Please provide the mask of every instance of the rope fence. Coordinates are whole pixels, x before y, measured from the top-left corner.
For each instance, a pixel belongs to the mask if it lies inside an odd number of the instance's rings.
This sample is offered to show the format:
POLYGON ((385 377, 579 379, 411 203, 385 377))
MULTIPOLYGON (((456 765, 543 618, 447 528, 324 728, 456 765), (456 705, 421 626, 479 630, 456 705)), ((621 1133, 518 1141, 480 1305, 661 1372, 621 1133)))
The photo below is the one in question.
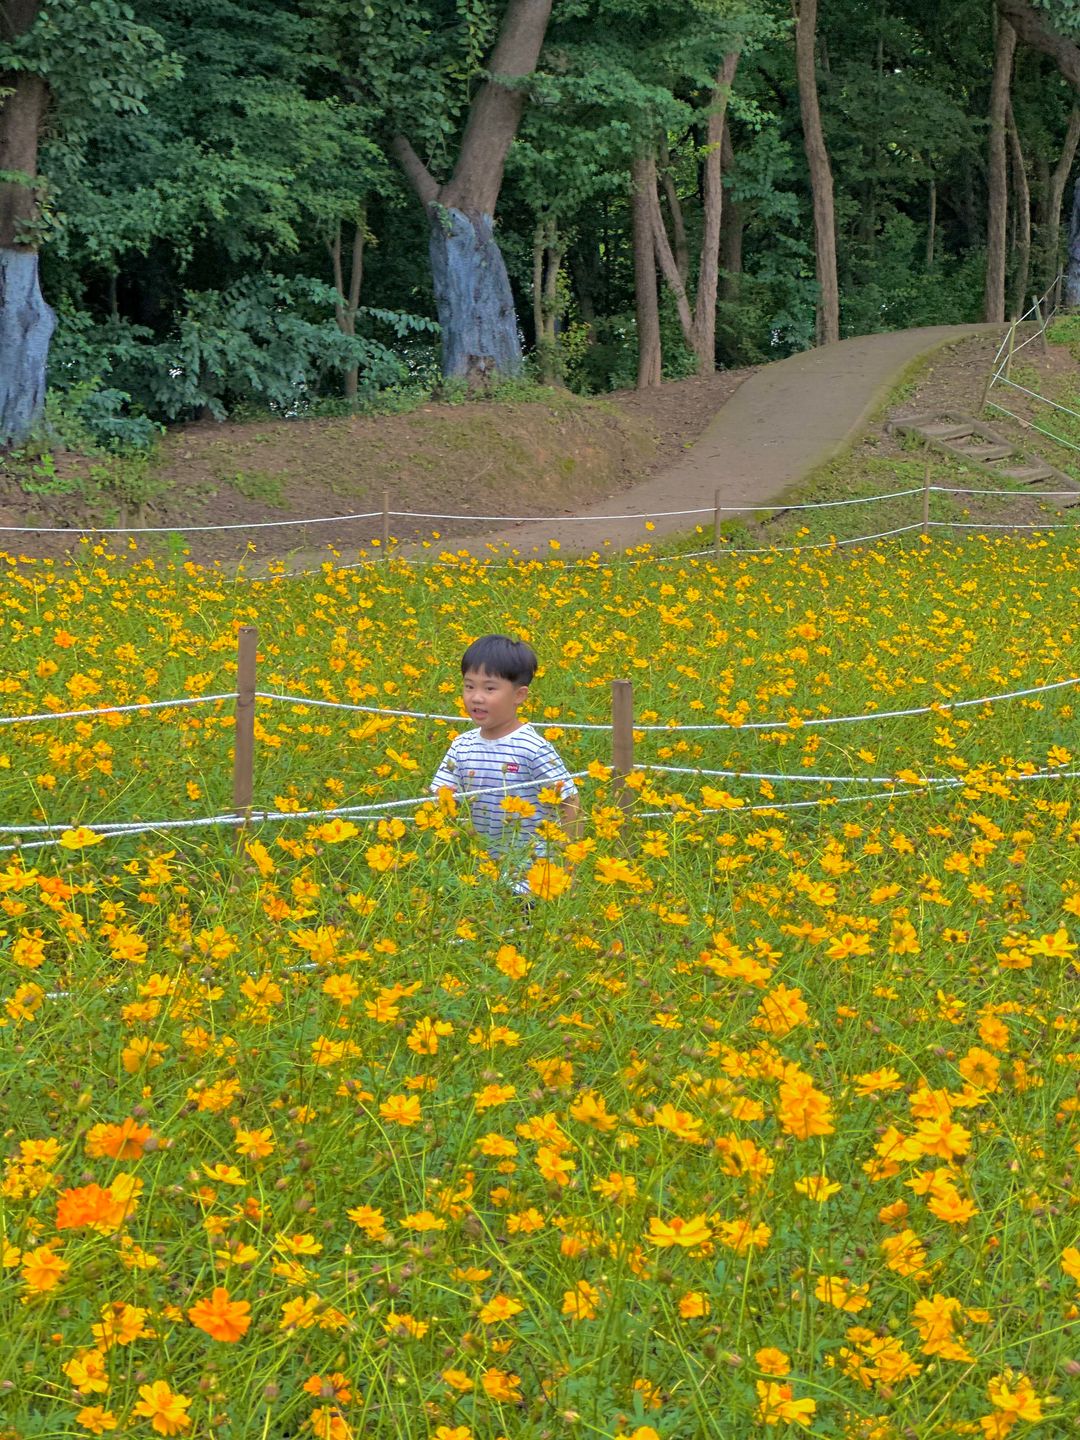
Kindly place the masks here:
MULTIPOLYGON (((434 793, 323 809, 265 810, 254 805, 255 712, 257 702, 450 724, 463 724, 463 715, 354 704, 257 688, 256 664, 258 633, 254 626, 241 626, 238 631, 237 688, 231 692, 78 710, 0 717, 0 725, 147 712, 229 700, 234 701, 233 810, 205 817, 102 821, 89 825, 84 821, 0 824, 0 835, 14 839, 0 846, 0 852, 63 845, 66 834, 86 828, 100 840, 231 827, 241 839, 250 826, 301 821, 355 820, 367 824, 432 802, 434 793)), ((634 747, 638 736, 775 731, 853 724, 935 714, 1043 695, 1080 685, 1080 676, 994 694, 885 711, 875 710, 855 715, 790 717, 762 721, 654 724, 635 724, 631 681, 615 679, 611 686, 611 719, 605 723, 553 720, 545 727, 610 736, 612 793, 626 820, 637 815, 628 777, 635 772, 781 784, 873 785, 881 788, 862 797, 822 794, 812 799, 738 809, 799 809, 821 804, 968 786, 979 776, 868 776, 770 772, 634 762, 634 747)), ((463 800, 536 788, 536 782, 514 782, 460 793, 463 800)), ((1034 768, 1009 776, 1018 780, 1076 778, 1080 772, 1034 768)), ((574 781, 590 778, 597 772, 593 768, 570 773, 574 781)))

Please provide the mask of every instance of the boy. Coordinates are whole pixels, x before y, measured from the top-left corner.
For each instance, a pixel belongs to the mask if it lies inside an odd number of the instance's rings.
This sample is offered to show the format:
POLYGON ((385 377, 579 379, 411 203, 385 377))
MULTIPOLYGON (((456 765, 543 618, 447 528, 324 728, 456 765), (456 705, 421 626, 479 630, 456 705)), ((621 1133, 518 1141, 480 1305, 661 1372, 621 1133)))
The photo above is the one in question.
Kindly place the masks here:
POLYGON ((513 859, 526 864, 546 851, 535 833, 545 818, 554 818, 567 833, 574 836, 581 818, 577 789, 557 751, 527 722, 520 720, 517 711, 525 701, 539 662, 531 646, 502 635, 486 635, 469 645, 461 661, 464 704, 478 728, 461 733, 451 744, 431 784, 434 793, 447 787, 468 797, 469 792, 484 791, 468 800, 471 823, 494 858, 511 857, 513 890, 525 894, 529 889, 513 859), (547 817, 537 797, 541 788, 555 787, 563 798, 556 815, 547 817), (503 808, 505 797, 518 797, 532 806, 533 813, 525 816, 503 808))

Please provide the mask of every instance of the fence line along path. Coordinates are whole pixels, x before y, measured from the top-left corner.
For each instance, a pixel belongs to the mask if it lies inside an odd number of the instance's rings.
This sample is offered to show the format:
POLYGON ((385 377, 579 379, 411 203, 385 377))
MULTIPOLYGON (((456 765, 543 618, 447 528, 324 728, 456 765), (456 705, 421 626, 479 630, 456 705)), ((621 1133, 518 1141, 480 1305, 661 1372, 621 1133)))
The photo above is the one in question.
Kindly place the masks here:
MULTIPOLYGON (((566 554, 589 554, 609 540, 611 550, 688 531, 695 519, 661 512, 699 509, 707 527, 717 502, 737 514, 780 501, 785 492, 856 439, 912 360, 972 334, 1000 334, 1000 325, 933 326, 860 337, 798 354, 760 368, 739 386, 686 455, 672 466, 625 491, 581 510, 577 516, 499 528, 481 537, 455 538, 452 521, 440 526, 442 548, 490 557, 489 545, 516 547, 523 556, 550 555, 553 539, 566 554), (649 533, 640 519, 613 520, 607 524, 582 524, 580 519, 613 513, 660 516, 649 533)), ((414 547, 405 545, 401 553, 410 555, 414 547)))

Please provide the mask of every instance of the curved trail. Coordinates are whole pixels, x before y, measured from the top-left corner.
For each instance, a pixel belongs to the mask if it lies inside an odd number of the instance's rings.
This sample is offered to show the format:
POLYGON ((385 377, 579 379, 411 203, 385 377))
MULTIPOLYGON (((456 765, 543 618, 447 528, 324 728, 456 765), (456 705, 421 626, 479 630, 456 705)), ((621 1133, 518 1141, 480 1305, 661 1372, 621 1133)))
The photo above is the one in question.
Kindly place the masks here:
MULTIPOLYGON (((401 558, 432 560, 443 554, 484 558, 551 558, 553 540, 564 557, 612 552, 692 531, 698 523, 710 531, 716 492, 735 518, 744 507, 778 504, 794 485, 856 441, 912 362, 969 335, 1001 332, 1001 325, 977 324, 936 326, 857 337, 762 366, 741 383, 682 458, 662 471, 569 516, 513 523, 468 537, 454 533, 454 521, 428 521, 441 538, 425 545, 410 540, 392 548, 401 558), (705 510, 701 516, 674 515, 655 520, 647 531, 645 517, 662 511, 705 510), (597 517, 594 523, 582 523, 582 517, 597 517), (604 520, 607 515, 635 517, 604 520)), ((320 548, 298 548, 284 556, 252 558, 244 567, 248 576, 312 571, 336 556, 335 564, 348 565, 357 558, 353 545, 340 545, 329 537, 320 548)))
MULTIPOLYGON (((974 324, 930 327, 856 337, 825 348, 809 350, 761 367, 736 390, 684 457, 666 470, 578 513, 582 516, 714 507, 717 489, 725 506, 759 505, 778 500, 794 485, 857 438, 912 361, 967 335, 999 331, 1001 326, 974 324)), ((569 555, 621 548, 691 530, 696 522, 711 526, 711 514, 699 519, 675 516, 656 520, 650 533, 638 518, 588 524, 563 519, 520 523, 470 539, 456 539, 448 522, 436 549, 485 556, 509 546, 523 557, 550 556, 552 539, 569 555)), ((401 546, 401 554, 415 553, 418 547, 401 546)))

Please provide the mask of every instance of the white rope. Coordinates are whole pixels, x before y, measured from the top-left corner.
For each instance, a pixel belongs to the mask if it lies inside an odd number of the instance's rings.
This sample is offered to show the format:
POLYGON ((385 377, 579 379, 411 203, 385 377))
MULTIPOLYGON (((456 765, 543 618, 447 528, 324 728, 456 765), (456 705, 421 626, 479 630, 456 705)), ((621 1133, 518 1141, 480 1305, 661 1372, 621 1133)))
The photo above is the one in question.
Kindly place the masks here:
MULTIPOLYGON (((949 788, 967 786, 989 777, 983 773, 986 766, 976 767, 960 776, 923 776, 908 780, 898 776, 854 776, 740 771, 709 769, 698 767, 680 767, 655 764, 635 764, 634 770, 734 779, 797 783, 818 782, 830 784, 863 783, 896 787, 949 788)), ((1006 773, 1005 778, 1019 782, 1057 778, 1075 778, 1080 775, 1080 771, 1048 769, 1044 768, 1025 772, 1006 773)))
POLYGON ((1029 530, 1044 532, 1080 528, 1076 522, 1047 522, 1035 524, 1012 522, 993 523, 963 522, 957 520, 927 521, 929 528, 953 528, 969 530, 1006 530, 1010 531, 1029 530))
MULTIPOLYGON (((1080 677, 1070 677, 1061 681, 970 699, 934 702, 930 705, 844 716, 794 717, 796 728, 827 726, 890 718, 899 718, 993 703, 1047 693, 1080 684, 1080 677)), ((387 709, 271 692, 259 692, 255 696, 266 700, 376 715, 464 723, 468 717, 428 712, 387 709)), ((746 722, 740 725, 727 723, 655 725, 633 725, 636 733, 718 732, 723 731, 780 730, 792 728, 792 717, 766 721, 746 722)), ((530 722, 538 727, 597 732, 610 732, 611 724, 554 720, 530 722)))
POLYGON ((0 717, 0 725, 23 723, 35 723, 49 720, 84 719, 118 713, 126 713, 181 707, 236 699, 235 691, 220 694, 110 706, 91 709, 0 717))
POLYGON ((965 779, 953 777, 920 777, 914 780, 905 780, 899 777, 835 775, 745 771, 672 766, 647 763, 636 764, 633 769, 668 774, 680 774, 741 780, 755 780, 776 783, 812 783, 817 782, 830 784, 865 783, 894 786, 939 784, 953 786, 967 783, 965 779))
MULTIPOLYGON (((880 790, 853 796, 840 796, 824 795, 805 800, 737 807, 733 810, 716 811, 693 816, 694 824, 706 819, 724 819, 729 822, 732 815, 794 810, 854 803, 866 801, 895 800, 913 795, 925 795, 933 792, 936 787, 929 785, 915 789, 892 792, 880 790)), ((660 811, 632 812, 635 819, 659 818, 678 818, 680 812, 660 811)))
POLYGON ((1059 411, 1080 420, 1080 412, 1058 403, 1005 377, 1001 383, 1017 389, 1028 396, 1059 411))
POLYGON ((240 522, 212 525, 194 525, 178 524, 154 527, 108 527, 88 526, 84 527, 16 526, 0 525, 0 533, 50 533, 76 535, 186 534, 199 532, 242 531, 347 522, 377 518, 381 518, 383 511, 305 519, 256 522, 240 522))
POLYGON ((622 514, 582 515, 497 515, 443 514, 424 512, 389 512, 394 517, 493 522, 556 522, 589 523, 610 520, 654 519, 716 513, 717 508, 724 513, 771 512, 777 510, 799 510, 820 509, 869 503, 921 493, 920 487, 877 495, 829 501, 785 504, 781 500, 772 505, 753 506, 749 505, 727 506, 723 505, 662 512, 634 512, 622 514))
MULTIPOLYGON (((915 522, 882 532, 840 540, 832 539, 828 541, 816 543, 807 543, 785 546, 773 546, 754 548, 725 547, 724 552, 735 556, 831 550, 847 546, 867 543, 920 529, 922 524, 915 522)), ((922 493, 921 486, 918 491, 909 493, 922 493)))
POLYGON ((931 492, 965 495, 992 496, 1014 498, 1054 499, 1076 497, 1080 494, 1080 490, 1051 492, 1030 490, 1007 490, 981 489, 933 485, 929 487, 931 492))
MULTIPOLYGON (((188 819, 173 819, 149 822, 137 821, 88 823, 84 821, 17 826, 0 825, 1 834, 40 834, 88 829, 106 838, 116 838, 150 832, 244 824, 246 820, 252 824, 268 822, 342 818, 370 818, 373 822, 385 811, 437 803, 436 792, 430 791, 420 796, 367 804, 306 811, 260 811, 253 808, 247 816, 236 813, 188 819)), ((454 793, 458 799, 469 799, 491 794, 502 794, 523 789, 542 787, 543 782, 531 780, 454 793)), ((568 778, 576 781, 588 777, 589 771, 569 772, 568 778)), ((36 847, 37 843, 24 846, 0 846, 0 850, 36 847)))
POLYGON ((987 401, 988 407, 1008 416, 1016 421, 1022 426, 1035 430, 1067 448, 1080 452, 1080 446, 1059 435, 1043 426, 1031 421, 1024 420, 1008 409, 994 401, 987 401))

